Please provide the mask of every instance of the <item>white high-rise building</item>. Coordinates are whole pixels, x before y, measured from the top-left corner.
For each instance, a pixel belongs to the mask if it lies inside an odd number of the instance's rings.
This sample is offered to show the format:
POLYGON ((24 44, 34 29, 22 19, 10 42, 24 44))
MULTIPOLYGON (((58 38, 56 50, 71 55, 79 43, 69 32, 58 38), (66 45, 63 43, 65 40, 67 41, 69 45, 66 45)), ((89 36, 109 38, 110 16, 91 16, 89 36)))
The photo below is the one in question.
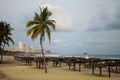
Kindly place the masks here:
POLYGON ((25 51, 25 44, 23 42, 19 42, 19 51, 25 51))
POLYGON ((26 52, 33 52, 33 46, 29 46, 26 50, 26 52))

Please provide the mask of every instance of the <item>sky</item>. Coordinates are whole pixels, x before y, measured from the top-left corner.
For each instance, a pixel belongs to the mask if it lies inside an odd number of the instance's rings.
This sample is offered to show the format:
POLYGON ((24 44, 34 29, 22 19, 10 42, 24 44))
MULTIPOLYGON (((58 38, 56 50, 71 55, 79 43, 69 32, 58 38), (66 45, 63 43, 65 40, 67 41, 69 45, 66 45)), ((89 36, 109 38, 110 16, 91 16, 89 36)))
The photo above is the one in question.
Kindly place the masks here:
POLYGON ((18 46, 18 42, 21 41, 25 43, 26 47, 33 45, 34 49, 40 49, 39 41, 39 37, 33 41, 30 36, 27 36, 26 33, 27 30, 26 25, 27 21, 32 20, 35 12, 39 13, 39 7, 43 7, 47 6, 49 9, 54 14, 49 18, 56 21, 56 31, 52 31, 51 34, 51 38, 52 37, 50 44, 47 38, 45 42, 44 43, 44 47, 46 50, 50 50, 61 54, 68 55, 83 55, 83 53, 87 53, 90 55, 109 55, 120 54, 120 8, 120 0, 0 0, 0 21, 5 21, 9 23, 15 30, 12 32, 13 36, 13 40, 15 41, 15 45, 10 45, 13 46, 18 46))

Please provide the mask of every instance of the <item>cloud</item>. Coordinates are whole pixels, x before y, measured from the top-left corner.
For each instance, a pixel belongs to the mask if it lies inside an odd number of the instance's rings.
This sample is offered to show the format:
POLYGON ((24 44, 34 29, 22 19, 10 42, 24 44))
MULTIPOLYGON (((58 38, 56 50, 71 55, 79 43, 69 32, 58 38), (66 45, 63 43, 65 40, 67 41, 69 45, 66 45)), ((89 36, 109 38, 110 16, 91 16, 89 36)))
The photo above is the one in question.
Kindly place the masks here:
POLYGON ((79 47, 83 46, 82 45, 81 43, 75 43, 74 46, 79 47))
POLYGON ((93 39, 95 40, 89 39, 87 43, 86 44, 86 45, 91 46, 99 47, 103 48, 107 47, 106 48, 112 47, 111 48, 120 46, 120 40, 110 39, 112 40, 106 39, 93 39))
POLYGON ((119 30, 120 28, 120 11, 119 7, 120 7, 118 4, 117 6, 115 2, 114 4, 111 5, 111 4, 100 6, 102 7, 98 8, 98 11, 94 17, 90 22, 90 28, 89 26, 88 31, 100 31, 115 30, 119 30))
POLYGON ((51 18, 52 20, 53 18, 56 22, 56 30, 59 31, 71 31, 72 29, 72 15, 68 12, 70 11, 64 10, 66 9, 58 6, 53 6, 49 4, 44 5, 42 6, 48 6, 48 7, 52 12, 53 14, 51 18))
POLYGON ((50 42, 53 44, 61 44, 62 42, 62 40, 60 39, 55 39, 50 42))

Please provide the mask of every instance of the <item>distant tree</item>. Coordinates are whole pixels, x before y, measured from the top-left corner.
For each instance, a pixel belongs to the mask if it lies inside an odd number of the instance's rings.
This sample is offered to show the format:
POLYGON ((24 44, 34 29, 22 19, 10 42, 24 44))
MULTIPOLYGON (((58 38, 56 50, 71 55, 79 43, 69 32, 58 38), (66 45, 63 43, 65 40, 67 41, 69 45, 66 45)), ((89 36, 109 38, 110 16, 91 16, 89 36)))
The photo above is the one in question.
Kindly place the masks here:
POLYGON ((14 42, 12 38, 12 34, 11 31, 15 29, 11 28, 10 24, 9 24, 6 22, 1 21, 0 24, 0 49, 1 53, 0 51, 1 55, 1 63, 3 60, 3 56, 4 52, 3 54, 5 45, 9 46, 9 42, 12 42, 14 45, 14 42))
POLYGON ((28 21, 26 25, 28 27, 26 28, 30 28, 27 30, 27 35, 30 35, 31 33, 31 37, 33 41, 36 37, 40 36, 40 44, 43 58, 44 62, 45 73, 47 73, 47 70, 45 57, 43 45, 43 43, 45 40, 45 33, 46 33, 50 43, 51 37, 51 29, 55 30, 55 21, 54 20, 50 20, 49 18, 52 14, 52 12, 47 9, 49 8, 45 7, 44 7, 42 10, 40 6, 40 13, 36 13, 35 11, 35 14, 34 19, 32 21, 28 21))

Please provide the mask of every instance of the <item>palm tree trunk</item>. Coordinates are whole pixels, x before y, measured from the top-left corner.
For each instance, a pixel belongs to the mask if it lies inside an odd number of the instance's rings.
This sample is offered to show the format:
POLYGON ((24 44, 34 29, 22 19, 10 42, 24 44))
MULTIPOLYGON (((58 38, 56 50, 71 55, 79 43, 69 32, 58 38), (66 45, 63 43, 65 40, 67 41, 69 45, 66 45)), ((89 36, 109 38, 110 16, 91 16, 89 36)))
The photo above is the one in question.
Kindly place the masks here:
POLYGON ((45 71, 46 74, 47 72, 46 61, 44 52, 43 45, 44 44, 40 43, 42 52, 43 60, 44 67, 45 71))
POLYGON ((1 56, 1 62, 3 62, 3 52, 2 48, 0 48, 1 56))
POLYGON ((3 62, 3 55, 1 50, 1 62, 3 62))
POLYGON ((3 48, 1 48, 1 62, 3 62, 4 50, 5 45, 4 43, 3 48))

